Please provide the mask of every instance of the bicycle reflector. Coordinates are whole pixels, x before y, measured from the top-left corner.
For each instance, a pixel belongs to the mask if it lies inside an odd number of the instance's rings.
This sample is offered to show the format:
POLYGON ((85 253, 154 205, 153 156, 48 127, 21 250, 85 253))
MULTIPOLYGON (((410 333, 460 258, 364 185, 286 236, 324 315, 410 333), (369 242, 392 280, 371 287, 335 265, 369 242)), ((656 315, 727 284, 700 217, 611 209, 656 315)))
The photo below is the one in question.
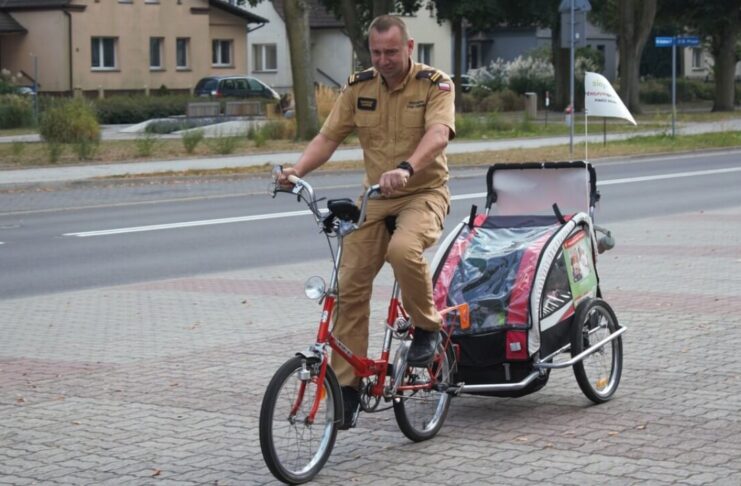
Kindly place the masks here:
POLYGON ((305 294, 309 299, 313 300, 317 300, 322 298, 325 294, 326 285, 324 280, 318 276, 311 276, 305 283, 304 288, 305 294))

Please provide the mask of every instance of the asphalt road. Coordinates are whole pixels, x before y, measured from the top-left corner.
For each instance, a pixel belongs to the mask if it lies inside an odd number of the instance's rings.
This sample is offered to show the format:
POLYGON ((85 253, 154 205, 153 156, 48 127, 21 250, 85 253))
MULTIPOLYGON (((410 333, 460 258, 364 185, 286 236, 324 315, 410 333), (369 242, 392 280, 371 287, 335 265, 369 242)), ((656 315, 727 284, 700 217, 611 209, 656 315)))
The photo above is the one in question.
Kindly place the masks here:
MULTIPOLYGON (((179 184, 151 182, 104 186, 65 186, 49 190, 33 190, 0 194, 0 299, 34 295, 222 271, 250 268, 329 257, 326 244, 309 216, 285 214, 305 210, 294 198, 284 195, 272 200, 264 191, 268 180, 250 179, 179 184)), ((653 216, 737 206, 741 203, 741 151, 726 151, 678 156, 596 162, 600 192, 603 196, 596 221, 604 224, 653 216)), ((454 170, 450 189, 455 198, 447 224, 450 229, 469 212, 471 204, 483 205, 485 168, 454 170)), ((351 197, 359 193, 359 174, 343 174, 309 177, 319 195, 326 198, 351 197)))

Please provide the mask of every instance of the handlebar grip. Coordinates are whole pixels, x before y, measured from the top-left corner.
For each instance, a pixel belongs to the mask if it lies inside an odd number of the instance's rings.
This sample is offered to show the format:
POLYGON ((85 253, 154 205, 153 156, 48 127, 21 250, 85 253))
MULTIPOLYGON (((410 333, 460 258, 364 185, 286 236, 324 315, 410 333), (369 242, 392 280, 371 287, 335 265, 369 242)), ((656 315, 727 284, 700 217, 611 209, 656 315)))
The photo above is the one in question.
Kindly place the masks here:
POLYGON ((292 184, 296 184, 299 180, 300 182, 300 178, 294 175, 288 175, 287 177, 288 181, 292 183, 292 184))

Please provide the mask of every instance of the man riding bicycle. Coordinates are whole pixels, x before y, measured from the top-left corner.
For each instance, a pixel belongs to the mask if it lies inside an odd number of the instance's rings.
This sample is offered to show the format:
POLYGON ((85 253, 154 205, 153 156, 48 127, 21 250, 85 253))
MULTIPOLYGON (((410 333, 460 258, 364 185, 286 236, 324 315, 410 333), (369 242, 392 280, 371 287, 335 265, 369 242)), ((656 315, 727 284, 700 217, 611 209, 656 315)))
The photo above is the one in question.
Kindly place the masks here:
MULTIPOLYGON (((373 281, 386 259, 390 263, 401 288, 403 304, 415 327, 414 338, 407 356, 408 364, 422 367, 431 360, 440 340, 441 318, 433 303, 431 276, 423 252, 435 243, 441 234, 444 219, 449 209, 448 173, 445 148, 455 135, 454 87, 447 74, 411 60, 414 43, 403 21, 396 16, 384 15, 374 19, 369 28, 369 44, 373 68, 353 74, 348 80, 319 134, 311 141, 293 168, 286 168, 278 181, 287 185, 289 175, 302 177, 324 164, 348 135, 356 130, 364 154, 365 186, 379 184, 383 197, 368 202, 366 220, 359 229, 346 237, 339 273, 340 297, 333 334, 357 355, 367 355, 371 293, 373 281), (387 217, 395 217, 395 229, 391 235, 386 224, 387 217)), ((342 387, 344 415, 340 430, 355 426, 360 405, 359 380, 350 365, 337 355, 332 355, 332 366, 342 387)))

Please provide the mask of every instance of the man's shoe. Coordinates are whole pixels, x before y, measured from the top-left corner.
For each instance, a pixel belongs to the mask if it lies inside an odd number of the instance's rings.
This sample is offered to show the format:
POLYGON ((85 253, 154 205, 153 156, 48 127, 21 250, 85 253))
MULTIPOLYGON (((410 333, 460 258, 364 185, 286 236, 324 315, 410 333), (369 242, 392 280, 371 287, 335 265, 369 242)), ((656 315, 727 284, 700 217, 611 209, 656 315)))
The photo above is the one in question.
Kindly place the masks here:
POLYGON ((343 418, 342 422, 338 424, 338 430, 347 430, 356 426, 357 421, 360 410, 360 396, 358 390, 350 386, 341 386, 343 405, 343 418))
POLYGON ((432 359, 441 339, 440 331, 429 332, 415 327, 413 340, 407 355, 407 364, 411 366, 422 367, 428 365, 432 359))

